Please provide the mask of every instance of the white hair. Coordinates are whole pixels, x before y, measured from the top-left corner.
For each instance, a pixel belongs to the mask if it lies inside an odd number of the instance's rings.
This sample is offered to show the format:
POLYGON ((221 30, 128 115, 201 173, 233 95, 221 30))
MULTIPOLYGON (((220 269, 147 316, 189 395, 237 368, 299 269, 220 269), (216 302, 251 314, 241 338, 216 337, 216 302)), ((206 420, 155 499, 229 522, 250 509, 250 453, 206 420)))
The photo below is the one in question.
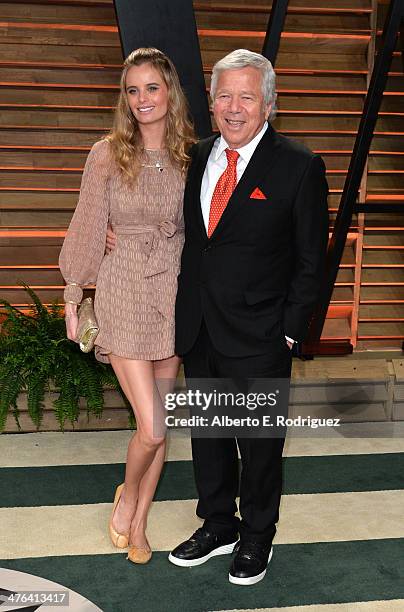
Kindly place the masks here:
POLYGON ((268 120, 271 121, 276 117, 276 101, 277 95, 275 91, 275 73, 270 61, 262 55, 245 49, 238 49, 230 53, 220 60, 213 66, 211 79, 210 94, 213 102, 214 101, 219 75, 225 70, 231 70, 240 69, 248 67, 254 67, 260 71, 262 78, 262 89, 265 106, 270 104, 272 106, 268 120))

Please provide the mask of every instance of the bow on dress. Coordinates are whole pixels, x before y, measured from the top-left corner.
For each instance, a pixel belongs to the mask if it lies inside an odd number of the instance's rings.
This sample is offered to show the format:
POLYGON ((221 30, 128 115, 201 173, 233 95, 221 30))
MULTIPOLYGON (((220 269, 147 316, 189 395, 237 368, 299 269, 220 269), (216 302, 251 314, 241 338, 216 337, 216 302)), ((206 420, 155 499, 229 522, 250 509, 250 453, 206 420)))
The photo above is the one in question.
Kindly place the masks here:
MULTIPOLYGON (((114 232, 118 235, 148 235, 149 239, 141 242, 141 251, 149 257, 144 269, 144 278, 149 279, 150 285, 150 294, 152 302, 152 306, 156 307, 159 312, 168 319, 174 319, 174 304, 172 299, 167 299, 167 296, 163 293, 161 285, 161 274, 169 272, 169 257, 168 240, 172 238, 175 234, 184 232, 184 227, 178 225, 167 219, 165 219, 156 224, 118 225, 114 227, 114 232)), ((174 276, 170 275, 168 282, 175 282, 178 273, 176 268, 173 264, 173 268, 174 276)))

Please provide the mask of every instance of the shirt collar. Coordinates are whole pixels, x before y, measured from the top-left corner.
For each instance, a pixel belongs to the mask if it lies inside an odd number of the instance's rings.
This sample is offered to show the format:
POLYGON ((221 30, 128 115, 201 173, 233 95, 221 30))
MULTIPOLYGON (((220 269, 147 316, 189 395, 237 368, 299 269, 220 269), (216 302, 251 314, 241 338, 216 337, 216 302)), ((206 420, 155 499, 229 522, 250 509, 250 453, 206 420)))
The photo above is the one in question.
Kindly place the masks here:
MULTIPOLYGON (((242 159, 248 164, 255 150, 263 136, 268 128, 268 124, 266 120, 263 126, 259 133, 248 143, 242 147, 238 149, 236 149, 242 159)), ((228 145, 226 141, 222 135, 221 135, 219 139, 214 158, 216 162, 224 152, 228 145)))

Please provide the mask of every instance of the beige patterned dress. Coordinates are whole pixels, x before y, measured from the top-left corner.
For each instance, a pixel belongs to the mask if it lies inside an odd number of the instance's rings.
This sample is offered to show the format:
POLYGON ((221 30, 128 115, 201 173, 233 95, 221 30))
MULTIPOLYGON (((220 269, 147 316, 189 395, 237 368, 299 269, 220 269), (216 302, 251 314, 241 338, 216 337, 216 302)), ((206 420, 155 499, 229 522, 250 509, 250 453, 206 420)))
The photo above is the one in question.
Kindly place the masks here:
POLYGON ((60 253, 59 264, 66 283, 76 283, 81 286, 96 283, 95 310, 100 329, 96 342, 96 358, 103 362, 109 362, 108 353, 132 359, 157 360, 174 355, 174 309, 184 232, 182 208, 184 185, 184 178, 180 170, 172 164, 166 151, 145 151, 145 163, 135 184, 132 188, 122 178, 111 153, 110 145, 105 139, 94 144, 88 156, 83 174, 79 200, 60 253), (108 255, 104 254, 108 221, 117 235, 116 249, 108 255), (157 161, 163 166, 162 172, 156 166, 157 161))

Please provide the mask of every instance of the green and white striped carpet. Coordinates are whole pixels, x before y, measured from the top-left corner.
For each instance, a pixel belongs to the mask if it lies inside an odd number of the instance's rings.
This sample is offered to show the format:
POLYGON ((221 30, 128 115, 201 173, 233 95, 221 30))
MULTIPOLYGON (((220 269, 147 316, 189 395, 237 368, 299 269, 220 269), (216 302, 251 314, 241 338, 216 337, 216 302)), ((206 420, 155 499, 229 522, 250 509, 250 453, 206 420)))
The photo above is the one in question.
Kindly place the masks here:
POLYGON ((173 566, 167 561, 167 552, 201 524, 194 514, 196 493, 194 485, 189 440, 185 432, 172 432, 167 462, 150 515, 148 534, 155 554, 147 566, 134 566, 110 545, 107 528, 114 488, 123 479, 125 455, 130 432, 48 433, 0 436, 0 566, 55 581, 83 595, 106 612, 202 612, 224 610, 276 610, 300 612, 388 612, 404 611, 404 423, 393 425, 346 425, 326 439, 314 431, 310 437, 293 436, 287 440, 284 463, 285 486, 274 556, 265 580, 253 587, 232 586, 227 579, 230 556, 218 557, 199 567, 187 569, 173 566), (383 437, 371 437, 381 430, 383 437))

